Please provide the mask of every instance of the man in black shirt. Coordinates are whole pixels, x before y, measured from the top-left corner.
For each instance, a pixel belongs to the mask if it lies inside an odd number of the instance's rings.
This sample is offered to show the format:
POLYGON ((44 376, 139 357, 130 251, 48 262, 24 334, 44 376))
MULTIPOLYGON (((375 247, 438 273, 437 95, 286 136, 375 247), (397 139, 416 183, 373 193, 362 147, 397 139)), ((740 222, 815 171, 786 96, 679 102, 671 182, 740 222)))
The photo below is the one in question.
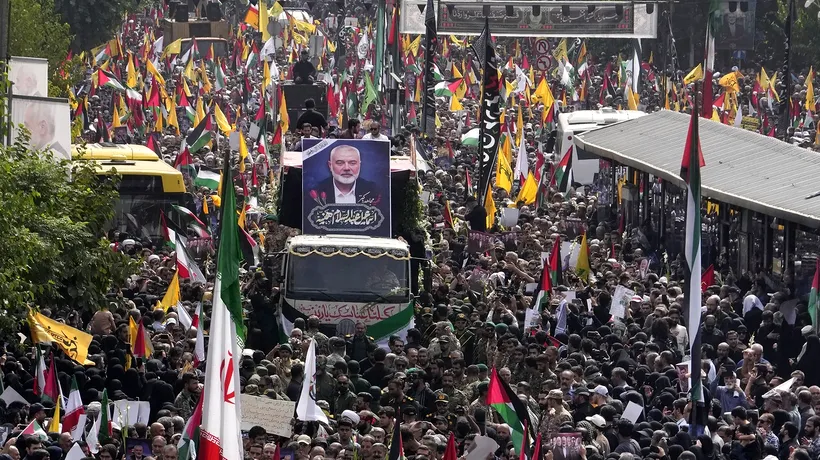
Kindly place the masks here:
POLYGON ((465 220, 467 220, 470 225, 470 229, 485 232, 487 231, 487 227, 486 223, 487 215, 486 211, 483 206, 480 206, 475 198, 469 197, 466 204, 467 204, 468 212, 465 216, 465 220))
POLYGON ((327 128, 328 124, 325 118, 322 114, 315 110, 315 100, 309 97, 304 103, 307 110, 297 119, 296 128, 300 130, 302 129, 303 125, 308 124, 312 127, 317 127, 323 130, 327 128))
POLYGON ((299 61, 293 65, 292 71, 295 83, 306 84, 312 84, 316 79, 317 70, 313 64, 309 60, 309 50, 302 50, 299 61))

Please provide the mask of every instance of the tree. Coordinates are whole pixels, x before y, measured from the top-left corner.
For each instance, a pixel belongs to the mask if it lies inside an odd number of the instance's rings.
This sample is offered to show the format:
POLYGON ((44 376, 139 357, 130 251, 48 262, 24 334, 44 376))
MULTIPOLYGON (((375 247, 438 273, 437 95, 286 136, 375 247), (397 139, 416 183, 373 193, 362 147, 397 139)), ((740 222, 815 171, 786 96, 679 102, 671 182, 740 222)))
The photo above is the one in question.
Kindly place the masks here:
POLYGON ((49 153, 35 150, 30 146, 28 134, 23 132, 11 146, 0 146, 0 219, 0 299, 4 312, 0 317, 0 333, 5 336, 17 330, 24 319, 28 305, 55 310, 67 308, 81 313, 95 311, 107 304, 106 295, 112 287, 124 282, 127 277, 136 272, 136 263, 125 255, 111 250, 104 234, 105 225, 113 216, 117 198, 116 181, 100 180, 97 176, 94 164, 89 162, 56 161, 49 153))
POLYGON ((134 0, 54 0, 55 10, 69 26, 74 38, 71 45, 73 50, 77 52, 84 50, 89 50, 104 43, 112 38, 117 29, 122 25, 123 16, 136 8, 138 3, 134 0))
POLYGON ((11 22, 9 42, 10 55, 43 58, 48 59, 49 71, 52 76, 57 72, 62 62, 66 58, 72 38, 69 27, 54 10, 53 0, 41 0, 37 1, 25 0, 11 0, 11 22))

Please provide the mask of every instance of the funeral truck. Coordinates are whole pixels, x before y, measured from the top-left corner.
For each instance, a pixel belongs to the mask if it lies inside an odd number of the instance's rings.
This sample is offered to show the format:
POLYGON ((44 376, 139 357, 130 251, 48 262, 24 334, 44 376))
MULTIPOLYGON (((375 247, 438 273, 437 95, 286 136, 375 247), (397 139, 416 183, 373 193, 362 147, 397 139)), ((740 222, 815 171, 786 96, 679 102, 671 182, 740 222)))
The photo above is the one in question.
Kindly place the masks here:
MULTIPOLYGON (((394 334, 402 336, 412 325, 414 311, 410 301, 419 288, 419 274, 425 254, 423 238, 414 237, 413 231, 404 227, 404 219, 393 218, 391 234, 398 238, 332 234, 292 236, 285 244, 280 266, 279 321, 284 333, 289 334, 297 317, 306 319, 313 315, 319 318, 321 331, 330 336, 344 336, 355 332, 356 323, 361 322, 367 326, 367 335, 372 337, 381 345, 386 346, 389 336, 394 334)), ((279 223, 292 228, 302 229, 302 152, 284 152, 281 158, 279 223)), ((417 187, 416 169, 409 157, 391 157, 391 211, 393 216, 404 216, 410 212, 409 207, 420 205, 408 187, 417 187)))
POLYGON ((297 235, 287 241, 282 265, 280 297, 280 323, 285 333, 289 334, 297 318, 319 317, 320 328, 326 335, 343 337, 347 334, 354 334, 356 323, 361 322, 367 326, 367 334, 380 343, 385 343, 390 335, 404 333, 411 325, 414 312, 411 304, 410 269, 410 251, 407 244, 397 239, 349 235, 297 235))

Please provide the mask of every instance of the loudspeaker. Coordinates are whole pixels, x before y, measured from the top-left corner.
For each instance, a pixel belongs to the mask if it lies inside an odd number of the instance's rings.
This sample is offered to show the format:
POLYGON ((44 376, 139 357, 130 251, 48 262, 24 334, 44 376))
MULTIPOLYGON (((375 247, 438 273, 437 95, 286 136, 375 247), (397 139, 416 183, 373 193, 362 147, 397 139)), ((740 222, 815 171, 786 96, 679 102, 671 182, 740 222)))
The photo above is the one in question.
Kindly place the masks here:
POLYGON ((222 20, 222 13, 219 2, 209 2, 206 6, 206 16, 209 21, 217 22, 222 20))
POLYGON ((174 12, 174 20, 177 22, 188 22, 188 9, 187 2, 181 3, 183 2, 177 2, 177 7, 174 12))

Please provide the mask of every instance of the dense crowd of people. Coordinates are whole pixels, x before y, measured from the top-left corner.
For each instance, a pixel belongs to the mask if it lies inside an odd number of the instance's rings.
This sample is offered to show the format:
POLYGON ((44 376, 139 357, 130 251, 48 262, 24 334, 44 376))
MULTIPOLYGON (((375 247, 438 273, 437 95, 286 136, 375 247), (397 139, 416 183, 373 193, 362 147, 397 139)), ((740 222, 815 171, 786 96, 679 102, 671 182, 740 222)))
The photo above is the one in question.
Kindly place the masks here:
MULTIPOLYGON (((243 434, 246 459, 399 459, 395 443, 400 439, 404 457, 415 460, 474 460, 528 458, 603 460, 819 460, 820 449, 820 372, 812 363, 820 348, 806 297, 772 283, 765 272, 734 274, 726 267, 693 305, 685 305, 682 258, 659 263, 660 251, 638 232, 622 232, 617 222, 600 220, 594 191, 560 190, 551 182, 554 136, 548 112, 628 106, 619 58, 583 56, 579 45, 570 49, 571 78, 548 74, 549 97, 536 93, 536 79, 526 61, 531 45, 498 40, 499 59, 510 91, 505 88, 507 128, 526 144, 528 171, 543 166, 544 197, 521 206, 517 224, 504 228, 487 214, 468 182, 479 177, 476 147, 462 145, 463 135, 475 126, 480 84, 468 45, 445 40, 437 65, 446 79, 465 78, 464 95, 438 98, 437 134, 423 154, 431 168, 418 173, 419 183, 432 196, 417 227, 428 234, 430 279, 416 297, 414 327, 382 349, 369 339, 363 323, 351 337, 327 337, 315 316, 296 323, 288 336, 278 336, 276 275, 286 239, 300 231, 278 224, 275 180, 250 184, 250 195, 260 197, 247 214, 250 235, 260 244, 260 262, 242 267, 242 293, 250 339, 241 359, 239 380, 242 394, 297 402, 306 383, 305 358, 311 342, 317 351, 314 397, 330 423, 294 420, 291 436, 280 436, 256 425, 243 434), (534 325, 525 323, 526 310, 535 304, 547 254, 566 241, 581 241, 575 221, 588 231, 588 274, 563 264, 534 325), (528 417, 523 451, 506 411, 488 403, 495 377, 512 390, 528 417), (689 375, 700 371, 706 415, 703 426, 693 424, 689 375), (493 248, 478 254, 467 249, 470 229, 492 233, 493 248), (699 333, 703 368, 691 370, 690 344, 699 333), (635 292, 620 314, 613 297, 620 286, 635 292), (702 324, 686 324, 688 308, 702 308, 702 324), (644 270, 639 263, 652 253, 657 261, 644 270), (453 110, 452 97, 460 98, 461 110, 453 110)), ((86 363, 73 362, 59 348, 24 340, 5 338, 1 361, 3 385, 23 398, 0 402, 1 459, 140 459, 185 460, 195 457, 186 443, 187 425, 196 412, 208 359, 197 360, 197 329, 207 332, 214 295, 214 244, 192 233, 191 249, 208 281, 181 280, 179 306, 155 309, 176 273, 176 253, 168 246, 125 232, 112 234, 113 248, 139 260, 140 270, 95 313, 42 309, 41 314, 93 335, 86 363), (87 416, 85 426, 74 432, 46 431, 56 405, 37 390, 39 354, 55 371, 64 397, 75 382, 87 416), (145 421, 94 429, 107 404, 125 400, 149 403, 145 421), (153 348, 150 356, 136 357, 131 322, 146 330, 153 348), (197 317, 198 325, 185 327, 184 317, 197 317), (82 455, 68 454, 79 445, 82 455)), ((392 113, 383 99, 350 113, 344 98, 365 85, 357 70, 373 63, 370 54, 357 49, 369 32, 363 27, 347 35, 345 63, 334 67, 330 55, 296 67, 290 76, 310 80, 324 73, 343 117, 314 113, 289 122, 293 129, 276 136, 282 120, 271 121, 260 148, 249 130, 266 99, 262 67, 248 69, 234 53, 263 48, 256 33, 244 27, 226 61, 201 64, 205 74, 187 97, 220 107, 254 152, 245 167, 261 178, 276 177, 280 150, 300 150, 300 138, 390 138, 394 155, 410 155, 412 137, 420 135, 416 88, 407 89, 407 114, 392 113), (226 65, 225 87, 210 85, 218 73, 211 65, 226 65), (399 133, 388 128, 392 116, 401 117, 399 133)), ((761 83, 759 70, 736 70, 738 90, 715 110, 719 121, 733 124, 738 116, 759 116, 763 135, 778 110, 768 77, 761 83)), ((665 85, 651 63, 643 67, 637 109, 688 109, 684 71, 665 85)), ((119 96, 112 88, 94 88, 90 77, 104 62, 93 62, 76 96, 89 100, 86 138, 95 139, 100 123, 109 124, 119 96)), ((176 164, 194 124, 180 105, 178 128, 166 124, 155 148, 168 164, 176 164)), ((814 144, 814 107, 808 107, 805 74, 794 86, 801 103, 793 111, 792 141, 808 146, 814 144)), ((155 22, 151 14, 126 22, 119 37, 123 48, 138 54, 155 22)), ((173 57, 156 59, 170 96, 179 96, 187 65, 173 57)), ((196 202, 195 214, 210 223, 219 204, 212 189, 188 181, 196 202)), ((288 45, 271 54, 274 79, 290 74, 298 50, 288 45)), ((205 146, 191 153, 193 169, 218 171, 224 159, 205 146)), ((511 202, 510 190, 495 189, 493 198, 500 209, 511 202)), ((150 136, 136 127, 128 132, 130 142, 147 143, 150 136)), ((128 58, 108 62, 114 74, 125 74, 128 58)), ((423 52, 404 51, 404 63, 421 62, 423 52)), ((145 110, 145 126, 155 126, 153 119, 162 111, 145 110)), ((715 99, 729 91, 715 75, 715 99)), ((214 144, 230 144, 214 123, 214 144)), ((143 61, 140 71, 147 89, 152 78, 143 61)), ((407 65, 408 83, 422 77, 407 65)), ((288 105, 312 107, 309 101, 288 101, 288 105)), ((249 193, 237 182, 239 195, 249 193)))

